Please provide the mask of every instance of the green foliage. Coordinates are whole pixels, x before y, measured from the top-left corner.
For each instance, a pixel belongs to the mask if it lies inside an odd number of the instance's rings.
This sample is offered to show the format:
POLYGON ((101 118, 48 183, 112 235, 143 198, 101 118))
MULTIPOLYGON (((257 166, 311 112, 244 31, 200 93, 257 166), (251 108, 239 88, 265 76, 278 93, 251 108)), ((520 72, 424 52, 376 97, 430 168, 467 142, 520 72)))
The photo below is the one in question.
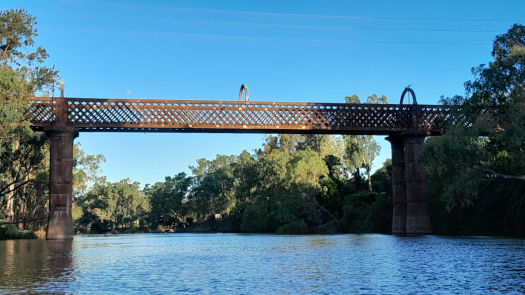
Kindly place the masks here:
POLYGON ((188 178, 185 173, 180 173, 174 177, 166 177, 164 182, 158 182, 151 186, 146 186, 144 193, 148 196, 151 209, 149 216, 149 221, 153 224, 157 224, 173 226, 176 224, 183 224, 184 222, 183 217, 188 209, 184 206, 183 201, 188 193, 192 180, 189 176, 188 178))
MULTIPOLYGON (((371 135, 348 135, 343 137, 345 142, 345 153, 344 157, 346 166, 351 170, 359 173, 360 169, 364 169, 368 182, 368 191, 372 191, 372 185, 371 170, 373 161, 380 154, 380 147, 371 135)), ((366 103, 381 104, 389 103, 384 95, 380 97, 374 94, 368 97, 366 103)), ((358 96, 354 94, 354 95, 345 97, 346 103, 355 104, 361 103, 358 96)))
POLYGON ((139 183, 135 182, 131 183, 128 178, 115 183, 107 182, 96 183, 87 193, 79 197, 76 201, 76 205, 82 208, 82 216, 76 220, 77 226, 79 231, 83 231, 102 232, 112 230, 118 230, 135 227, 138 225, 144 225, 144 220, 150 210, 150 204, 147 196, 143 194, 139 187, 139 183))
POLYGON ((82 148, 80 143, 75 143, 73 152, 74 156, 73 171, 73 190, 75 197, 86 193, 87 189, 97 182, 104 182, 105 178, 101 176, 101 164, 106 161, 105 156, 101 154, 96 155, 86 154, 82 148))
POLYGON ((482 65, 473 69, 476 79, 465 83, 468 97, 457 96, 442 100, 446 104, 461 104, 455 115, 463 117, 470 125, 449 126, 451 130, 441 137, 428 139, 423 155, 431 180, 430 184, 433 208, 432 217, 445 223, 439 230, 446 232, 490 234, 506 234, 525 235, 525 217, 522 205, 525 199, 522 189, 525 175, 525 26, 515 25, 506 33, 496 37, 492 54, 494 60, 487 65, 482 65), (494 225, 487 225, 484 219, 491 220, 494 225), (498 205, 497 210, 493 210, 494 205, 498 205), (482 217, 479 212, 487 213, 482 217))
POLYGON ((29 119, 26 111, 29 106, 28 96, 33 95, 37 92, 49 91, 58 77, 58 72, 51 67, 44 66, 44 62, 48 55, 42 47, 34 48, 35 44, 34 39, 37 35, 36 20, 23 9, 0 10, 0 211, 4 211, 10 220, 16 220, 29 227, 36 228, 44 223, 47 210, 45 194, 47 190, 47 158, 46 138, 41 134, 35 134, 29 127, 29 119))
POLYGON ((391 233, 392 205, 392 201, 391 196, 384 194, 380 194, 368 192, 359 192, 346 196, 343 211, 343 216, 340 223, 341 230, 345 232, 357 232, 359 233, 368 232, 391 233))
POLYGON ((375 171, 375 173, 371 176, 373 187, 373 191, 380 193, 385 193, 392 196, 392 159, 386 159, 382 167, 375 171))
POLYGON ((44 48, 40 47, 34 49, 35 43, 33 38, 39 35, 36 26, 36 18, 31 16, 23 9, 11 9, 4 11, 0 11, 0 65, 9 67, 17 71, 27 84, 30 93, 44 90, 53 84, 58 76, 58 72, 51 67, 46 67, 43 64, 49 55, 44 48))
MULTIPOLYGON (((292 234, 348 232, 365 227, 371 230, 385 232, 391 221, 384 219, 391 217, 391 203, 387 203, 391 189, 384 189, 384 193, 375 201, 360 209, 372 210, 372 214, 363 213, 364 220, 341 223, 340 220, 344 214, 345 197, 367 187, 360 177, 347 179, 341 153, 331 153, 329 147, 340 147, 344 150, 340 137, 318 136, 280 135, 268 136, 262 148, 253 156, 244 150, 239 156, 225 156, 219 155, 213 160, 199 159, 196 166, 190 167, 193 173, 192 178, 180 173, 175 179, 167 178, 165 182, 146 187, 145 191, 151 201, 150 227, 155 228, 160 225, 181 230, 190 226, 188 218, 197 224, 192 228, 202 231, 224 230, 246 232, 272 232, 292 234), (216 213, 221 215, 220 221, 215 218, 216 213), (335 179, 331 175, 338 175, 335 179)), ((389 179, 388 162, 383 169, 382 176, 374 176, 382 186, 389 179)))
POLYGON ((216 159, 211 161, 203 159, 198 160, 198 167, 191 167, 195 176, 193 180, 193 188, 191 193, 188 197, 188 203, 195 211, 198 218, 205 219, 208 214, 221 214, 229 212, 234 204, 233 191, 235 179, 233 175, 234 170, 233 164, 237 158, 233 156, 228 156, 218 155, 216 159))
POLYGON ((281 234, 304 234, 308 233, 308 227, 306 223, 303 219, 300 219, 293 221, 286 224, 280 227, 276 230, 276 233, 281 234))
POLYGON ((35 239, 38 237, 37 236, 34 232, 25 230, 23 231, 18 230, 15 225, 11 224, 1 224, 0 227, 0 240, 13 239, 35 239))

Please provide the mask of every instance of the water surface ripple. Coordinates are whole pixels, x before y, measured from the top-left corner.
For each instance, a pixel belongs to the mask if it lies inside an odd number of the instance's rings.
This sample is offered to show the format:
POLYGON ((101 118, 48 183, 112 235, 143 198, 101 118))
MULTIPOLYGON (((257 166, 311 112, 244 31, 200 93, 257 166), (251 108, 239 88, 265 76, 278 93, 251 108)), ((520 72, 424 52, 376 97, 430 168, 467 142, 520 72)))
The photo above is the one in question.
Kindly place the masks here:
POLYGON ((299 236, 224 234, 140 234, 108 236, 80 236, 71 241, 16 240, 0 241, 0 294, 20 293, 111 294, 133 293, 138 294, 328 294, 525 294, 525 240, 484 237, 465 238, 428 236, 418 237, 399 237, 384 235, 321 235, 299 236))

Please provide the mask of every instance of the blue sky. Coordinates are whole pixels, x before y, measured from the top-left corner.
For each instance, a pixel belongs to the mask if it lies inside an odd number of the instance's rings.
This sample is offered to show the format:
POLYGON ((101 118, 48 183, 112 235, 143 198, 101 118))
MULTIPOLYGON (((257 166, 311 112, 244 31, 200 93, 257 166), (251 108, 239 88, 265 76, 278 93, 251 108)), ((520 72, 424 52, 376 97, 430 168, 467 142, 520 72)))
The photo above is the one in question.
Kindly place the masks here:
MULTIPOLYGON (((358 94, 363 100, 370 94, 386 95, 391 103, 397 103, 404 87, 410 84, 416 92, 419 103, 436 104, 441 96, 464 94, 463 83, 472 78, 470 68, 490 61, 491 44, 495 36, 504 32, 514 23, 525 23, 525 1, 221 1, 26 1, 2 0, 0 9, 25 7, 38 21, 39 37, 36 42, 46 48, 51 55, 49 62, 55 65, 66 82, 66 96, 106 98, 209 99, 236 100, 240 84, 247 83, 251 100, 326 102, 343 102, 346 95, 358 94)), ((127 177, 145 184, 163 180, 165 176, 185 171, 201 157, 212 158, 217 154, 238 154, 244 149, 251 151, 261 146, 265 135, 227 134, 161 134, 81 133, 77 140, 89 154, 105 154, 107 161, 102 170, 111 182, 127 177)), ((381 137, 377 137, 383 149, 375 164, 380 165, 390 154, 389 144, 381 137)))

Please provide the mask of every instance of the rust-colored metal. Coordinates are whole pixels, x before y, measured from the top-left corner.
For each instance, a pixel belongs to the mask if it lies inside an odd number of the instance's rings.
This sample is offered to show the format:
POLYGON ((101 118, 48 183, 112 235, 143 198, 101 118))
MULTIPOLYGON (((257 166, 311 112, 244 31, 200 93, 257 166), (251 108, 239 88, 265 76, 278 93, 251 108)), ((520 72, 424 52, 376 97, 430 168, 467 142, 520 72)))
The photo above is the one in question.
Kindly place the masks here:
MULTIPOLYGON (((452 120, 448 107, 436 105, 368 104, 263 102, 241 101, 122 99, 63 98, 67 103, 67 125, 81 132, 134 132, 225 132, 274 133, 386 134, 408 131, 429 134, 440 134, 443 130, 443 121, 452 120)), ((62 107, 51 97, 33 97, 31 101, 31 121, 34 129, 41 130, 65 118, 56 118, 55 108, 62 107)))

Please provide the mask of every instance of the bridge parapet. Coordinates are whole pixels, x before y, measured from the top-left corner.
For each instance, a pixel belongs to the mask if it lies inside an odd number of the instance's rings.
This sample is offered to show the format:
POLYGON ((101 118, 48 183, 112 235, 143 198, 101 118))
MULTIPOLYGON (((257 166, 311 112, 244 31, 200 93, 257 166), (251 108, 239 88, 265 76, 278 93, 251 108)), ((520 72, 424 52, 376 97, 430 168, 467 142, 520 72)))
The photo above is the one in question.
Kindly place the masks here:
MULTIPOLYGON (((388 134, 407 131, 430 134, 439 134, 443 132, 443 122, 452 119, 449 108, 438 105, 369 104, 283 102, 187 100, 118 99, 65 98, 63 103, 67 103, 67 125, 75 128, 82 132, 134 132, 236 132, 259 133, 321 133, 344 134, 388 134)), ((33 97, 31 101, 30 115, 33 128, 40 130, 56 123, 57 100, 49 97, 33 97)))

